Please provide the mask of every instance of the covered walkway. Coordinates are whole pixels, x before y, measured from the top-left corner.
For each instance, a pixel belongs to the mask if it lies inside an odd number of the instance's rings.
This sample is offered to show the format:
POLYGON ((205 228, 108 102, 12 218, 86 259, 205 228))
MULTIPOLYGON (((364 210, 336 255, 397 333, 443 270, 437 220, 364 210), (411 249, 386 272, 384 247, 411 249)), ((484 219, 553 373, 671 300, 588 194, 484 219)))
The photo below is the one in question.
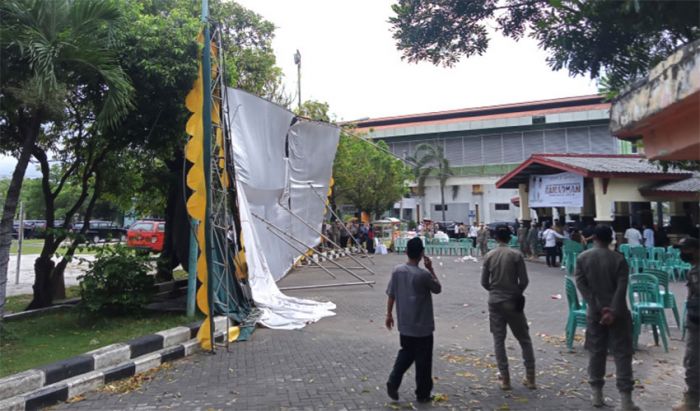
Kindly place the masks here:
POLYGON ((552 220, 555 216, 566 216, 568 221, 611 223, 617 232, 622 232, 632 224, 655 224, 659 227, 667 226, 670 235, 697 234, 698 216, 698 202, 700 198, 700 175, 684 170, 664 170, 640 156, 634 155, 562 154, 534 154, 515 169, 498 180, 496 184, 497 188, 519 188, 520 220, 529 222, 532 208, 540 221, 552 220), (572 183, 564 188, 573 192, 580 190, 579 202, 566 207, 560 206, 530 206, 532 181, 539 183, 543 176, 559 175, 566 172, 572 183))

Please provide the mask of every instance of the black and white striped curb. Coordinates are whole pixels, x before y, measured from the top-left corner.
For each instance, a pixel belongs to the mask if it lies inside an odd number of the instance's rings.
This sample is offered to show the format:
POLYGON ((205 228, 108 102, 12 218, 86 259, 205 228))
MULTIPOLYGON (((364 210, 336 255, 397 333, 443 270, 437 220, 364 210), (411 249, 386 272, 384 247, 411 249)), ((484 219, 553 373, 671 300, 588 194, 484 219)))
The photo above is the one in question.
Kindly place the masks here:
MULTIPOLYGON (((140 373, 159 366, 163 363, 184 357, 200 350, 200 346, 195 337, 200 323, 187 326, 177 327, 131 340, 125 343, 114 344, 65 360, 16 374, 0 379, 0 411, 34 410, 54 404, 95 389, 105 384, 140 373)), ((225 330, 227 322, 225 317, 216 317, 215 322, 215 330, 225 330)), ((216 340, 223 340, 224 331, 216 332, 216 340)))
POLYGON ((314 265, 310 260, 311 260, 315 263, 317 263, 329 260, 333 260, 353 254, 364 254, 359 248, 355 247, 350 248, 336 249, 320 252, 316 252, 310 256, 302 259, 301 264, 304 265, 314 265))

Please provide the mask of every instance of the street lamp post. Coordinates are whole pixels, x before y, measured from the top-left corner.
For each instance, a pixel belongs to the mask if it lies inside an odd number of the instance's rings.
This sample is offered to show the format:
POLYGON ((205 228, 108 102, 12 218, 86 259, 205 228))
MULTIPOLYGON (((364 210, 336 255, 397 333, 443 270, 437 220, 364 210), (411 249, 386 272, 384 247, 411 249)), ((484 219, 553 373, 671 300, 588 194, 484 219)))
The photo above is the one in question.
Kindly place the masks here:
POLYGON ((301 55, 298 49, 297 49, 295 54, 294 55, 294 62, 297 66, 298 82, 298 88, 297 92, 298 96, 298 110, 301 111, 301 101, 302 103, 301 94, 301 55))

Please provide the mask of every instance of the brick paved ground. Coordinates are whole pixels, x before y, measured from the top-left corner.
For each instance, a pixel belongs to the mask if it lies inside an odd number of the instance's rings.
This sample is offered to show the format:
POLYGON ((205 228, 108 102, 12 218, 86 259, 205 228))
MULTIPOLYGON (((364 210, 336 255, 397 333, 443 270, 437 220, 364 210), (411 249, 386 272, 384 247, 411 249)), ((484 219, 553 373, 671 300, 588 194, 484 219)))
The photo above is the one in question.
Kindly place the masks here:
MULTIPOLYGON (((489 410, 589 410, 586 377, 586 355, 579 340, 574 353, 568 353, 562 343, 566 309, 562 272, 537 263, 527 263, 531 281, 526 309, 536 350, 539 390, 530 391, 516 383, 513 391, 505 395, 497 388, 491 337, 488 331, 485 292, 479 286, 479 263, 458 262, 455 257, 435 258, 435 266, 443 284, 443 293, 434 299, 437 324, 434 359, 435 393, 445 394, 444 400, 425 405, 415 403, 413 374, 410 370, 400 390, 401 402, 393 403, 386 397, 384 385, 398 347, 398 334, 384 329, 385 296, 384 292, 391 268, 405 259, 402 255, 375 256, 376 286, 290 291, 291 295, 333 301, 338 305, 336 317, 324 319, 299 331, 256 330, 251 341, 232 345, 229 353, 220 349, 215 355, 199 354, 176 362, 138 390, 127 394, 89 393, 83 401, 56 407, 62 409, 114 410, 119 409, 263 410, 418 409, 431 408, 489 410), (555 294, 563 294, 561 299, 552 299, 555 294)), ((670 314, 672 338, 670 352, 654 346, 650 333, 645 331, 640 341, 640 350, 635 356, 635 377, 639 380, 635 396, 644 410, 668 409, 681 395, 683 388, 681 360, 684 346, 670 314)), ((333 281, 319 269, 303 268, 292 273, 281 282, 282 286, 312 284, 333 281)), ((517 342, 509 336, 508 345, 512 374, 519 381, 523 371, 517 342)), ((614 383, 614 363, 608 360, 608 383, 605 388, 609 403, 616 405, 618 398, 614 383)), ((675 283, 672 288, 680 305, 685 300, 685 288, 675 283)), ((339 280, 352 281, 350 275, 339 272, 339 280)), ((342 262, 347 266, 358 265, 347 259, 342 262)))

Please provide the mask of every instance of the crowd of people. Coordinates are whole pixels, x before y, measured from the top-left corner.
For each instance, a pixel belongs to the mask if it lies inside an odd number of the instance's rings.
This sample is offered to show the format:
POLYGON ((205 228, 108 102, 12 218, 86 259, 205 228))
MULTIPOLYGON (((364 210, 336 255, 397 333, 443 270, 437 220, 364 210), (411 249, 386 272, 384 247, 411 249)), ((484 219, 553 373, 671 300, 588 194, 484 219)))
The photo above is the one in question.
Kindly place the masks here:
POLYGON ((336 219, 333 223, 324 223, 322 229, 325 237, 324 239, 325 245, 329 248, 333 248, 335 244, 342 248, 355 246, 362 247, 372 254, 375 252, 375 241, 376 233, 373 224, 367 223, 361 223, 353 220, 346 223, 336 219))
MULTIPOLYGON (((629 276, 629 268, 624 257, 613 249, 614 233, 610 226, 599 225, 587 228, 579 233, 580 241, 593 242, 593 247, 578 255, 574 277, 577 287, 588 304, 585 346, 589 353, 588 381, 591 387, 591 402, 594 407, 605 407, 603 389, 607 354, 611 353, 614 358, 617 386, 621 400, 620 409, 624 411, 640 410, 631 397, 634 386, 632 359, 633 350, 631 313, 626 302, 629 276)), ((400 336, 400 348, 386 385, 388 397, 398 401, 403 374, 415 363, 416 397, 418 402, 430 402, 433 385, 432 370, 433 334, 435 327, 431 294, 439 294, 442 288, 431 261, 424 253, 423 241, 417 237, 408 241, 406 251, 408 261, 394 268, 386 291, 387 299, 386 327, 390 330, 396 325, 400 336), (392 315, 396 306, 396 321, 392 315), (423 260, 425 269, 418 267, 423 260)), ((524 293, 529 283, 524 253, 509 246, 513 230, 506 226, 499 226, 494 233, 498 246, 484 255, 480 285, 489 293, 488 306, 490 329, 493 339, 501 390, 512 389, 505 339, 509 327, 521 347, 525 373, 523 384, 530 389, 537 389, 535 378, 535 358, 526 315, 524 293)), ((687 336, 684 361, 686 388, 683 401, 673 407, 674 411, 698 410, 700 398, 700 257, 698 240, 686 237, 680 244, 681 258, 693 265, 687 276, 688 291, 686 320, 687 336)), ((531 241, 544 240, 545 250, 555 248, 557 239, 566 238, 565 234, 554 229, 551 224, 545 224, 541 231, 536 224, 531 227, 518 227, 517 234, 522 244, 532 245, 531 241)), ((648 233, 633 237, 640 241, 650 238, 648 233)), ((548 264, 552 260, 548 251, 548 264)))

